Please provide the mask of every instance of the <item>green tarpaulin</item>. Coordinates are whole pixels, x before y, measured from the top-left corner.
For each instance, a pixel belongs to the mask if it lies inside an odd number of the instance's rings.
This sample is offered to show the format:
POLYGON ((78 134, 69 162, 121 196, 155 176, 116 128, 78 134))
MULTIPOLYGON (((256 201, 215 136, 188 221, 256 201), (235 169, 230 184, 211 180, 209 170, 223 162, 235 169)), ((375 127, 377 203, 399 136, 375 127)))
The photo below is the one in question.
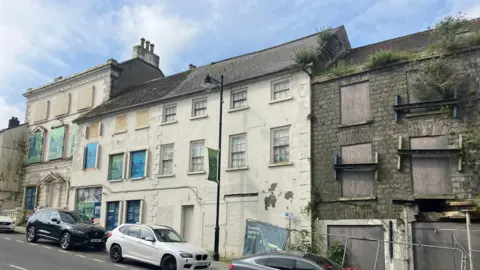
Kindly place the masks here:
POLYGON ((209 165, 208 163, 209 169, 208 177, 207 179, 211 181, 217 182, 218 155, 218 151, 214 149, 208 148, 207 147, 208 153, 208 159, 209 165))
POLYGON ((30 135, 29 143, 28 162, 29 163, 33 163, 40 162, 41 160, 41 156, 43 144, 43 134, 44 133, 41 132, 30 135))

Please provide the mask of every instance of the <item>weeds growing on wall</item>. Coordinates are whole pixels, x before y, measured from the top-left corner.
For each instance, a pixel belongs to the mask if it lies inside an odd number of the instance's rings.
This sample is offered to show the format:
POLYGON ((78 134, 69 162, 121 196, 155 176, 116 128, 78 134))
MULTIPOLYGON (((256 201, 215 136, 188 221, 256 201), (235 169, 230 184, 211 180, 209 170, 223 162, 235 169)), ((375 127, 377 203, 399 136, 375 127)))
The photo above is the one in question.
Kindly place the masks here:
POLYGON ((331 260, 341 265, 345 265, 348 265, 348 255, 346 252, 344 262, 343 259, 344 251, 344 246, 340 244, 340 242, 336 240, 331 242, 327 250, 327 257, 331 260), (344 264, 342 264, 342 260, 344 264))
POLYGON ((370 56, 366 64, 367 67, 371 68, 388 64, 397 62, 403 60, 409 59, 409 55, 407 53, 403 52, 388 50, 380 50, 370 56))
POLYGON ((295 53, 294 58, 295 56, 295 62, 299 64, 304 67, 309 64, 314 62, 317 58, 318 57, 317 52, 317 48, 304 46, 293 50, 295 53))
POLYGON ((348 65, 345 61, 341 60, 340 60, 335 63, 329 68, 328 67, 327 73, 335 76, 343 76, 354 72, 357 68, 358 67, 348 65))

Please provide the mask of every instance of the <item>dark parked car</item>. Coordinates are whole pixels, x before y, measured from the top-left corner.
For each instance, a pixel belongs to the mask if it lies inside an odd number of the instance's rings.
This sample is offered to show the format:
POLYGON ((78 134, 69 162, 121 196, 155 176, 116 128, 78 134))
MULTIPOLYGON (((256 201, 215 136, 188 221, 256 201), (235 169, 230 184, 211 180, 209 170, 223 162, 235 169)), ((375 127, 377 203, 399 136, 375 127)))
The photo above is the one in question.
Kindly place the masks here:
POLYGON ((58 241, 62 249, 66 250, 74 246, 91 246, 95 248, 102 249, 105 247, 106 233, 105 229, 92 224, 88 221, 85 221, 77 212, 73 211, 53 209, 41 209, 36 212, 28 219, 26 236, 28 242, 35 242, 39 239, 44 239, 58 241))
POLYGON ((287 270, 344 270, 344 268, 338 264, 324 257, 312 254, 306 253, 276 252, 272 252, 268 253, 261 253, 248 256, 232 261, 229 270, 270 270, 274 269, 287 270))

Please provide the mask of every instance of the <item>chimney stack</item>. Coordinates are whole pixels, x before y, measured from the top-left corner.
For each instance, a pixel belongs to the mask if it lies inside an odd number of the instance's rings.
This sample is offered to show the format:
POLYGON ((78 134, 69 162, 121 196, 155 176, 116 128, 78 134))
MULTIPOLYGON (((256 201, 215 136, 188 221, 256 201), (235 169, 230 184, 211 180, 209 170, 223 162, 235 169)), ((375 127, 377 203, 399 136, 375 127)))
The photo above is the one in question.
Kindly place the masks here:
POLYGON ((19 126, 20 124, 20 122, 17 117, 12 117, 9 121, 8 128, 14 128, 19 126))
POLYGON ((155 45, 154 44, 150 44, 150 41, 146 40, 145 38, 141 38, 140 41, 140 45, 137 45, 133 47, 132 59, 139 58, 151 65, 152 65, 158 68, 159 66, 159 56, 154 53, 154 49, 155 45))

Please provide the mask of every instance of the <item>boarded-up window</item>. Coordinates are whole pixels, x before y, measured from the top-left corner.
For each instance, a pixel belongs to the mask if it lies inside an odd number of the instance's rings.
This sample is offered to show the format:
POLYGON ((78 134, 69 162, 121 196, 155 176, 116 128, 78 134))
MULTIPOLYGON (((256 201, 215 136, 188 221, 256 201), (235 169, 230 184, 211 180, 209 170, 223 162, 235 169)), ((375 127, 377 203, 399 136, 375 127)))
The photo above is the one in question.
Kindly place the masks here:
POLYGON ((72 125, 70 129, 70 136, 69 153, 68 155, 69 157, 73 156, 74 149, 76 137, 78 129, 78 126, 76 124, 72 124, 72 125))
POLYGON ((116 116, 115 127, 115 133, 127 132, 127 117, 126 115, 116 116))
POLYGON ((138 111, 136 113, 136 122, 135 127, 136 129, 141 128, 148 127, 149 125, 149 113, 148 109, 144 110, 138 111))
MULTIPOLYGON (((450 162, 449 157, 435 156, 411 156, 412 168, 412 173, 414 193, 416 195, 451 195, 450 167, 450 162)), ((424 137, 412 138, 410 139, 411 149, 445 149, 449 148, 448 143, 448 136, 436 136, 434 137, 424 137)))
MULTIPOLYGON (((342 171, 342 196, 351 198, 366 197, 373 196, 373 171, 342 171)), ((372 145, 369 143, 365 144, 360 144, 341 147, 341 152, 342 164, 347 164, 372 163, 372 145)))
POLYGON ((87 169, 98 168, 98 160, 99 146, 98 142, 94 142, 96 143, 91 143, 86 146, 84 152, 85 150, 84 159, 84 168, 87 169))
POLYGON ((34 122, 38 122, 47 120, 48 114, 49 104, 48 100, 42 100, 44 101, 40 101, 34 104, 34 114, 33 116, 34 122))
POLYGON ((91 86, 82 89, 81 88, 78 94, 77 101, 77 110, 83 110, 92 107, 93 103, 93 97, 94 91, 92 86, 91 86))
POLYGON ((59 116, 68 114, 69 110, 70 100, 70 94, 68 93, 64 93, 66 94, 61 94, 55 97, 54 117, 55 116, 59 116))
POLYGON ((123 172, 124 174, 124 153, 119 153, 121 154, 110 155, 109 166, 109 180, 119 180, 123 178, 124 177, 123 172))
POLYGON ((147 157, 147 150, 142 150, 140 151, 130 152, 130 178, 141 178, 146 176, 147 166, 148 162, 147 157))
POLYGON ((101 128, 101 123, 97 121, 98 122, 92 122, 87 128, 87 138, 92 138, 100 136, 101 128))
POLYGON ((65 128, 63 125, 62 127, 54 128, 50 131, 49 140, 49 146, 48 159, 50 160, 59 159, 63 157, 64 142, 65 134, 65 128))
POLYGON ((41 161, 42 150, 43 148, 43 142, 44 134, 43 132, 39 132, 37 133, 31 134, 29 140, 29 149, 27 163, 37 163, 41 161))
POLYGON ((353 124, 367 121, 372 119, 372 115, 371 117, 370 99, 369 82, 364 82, 340 87, 341 103, 341 124, 353 124))

